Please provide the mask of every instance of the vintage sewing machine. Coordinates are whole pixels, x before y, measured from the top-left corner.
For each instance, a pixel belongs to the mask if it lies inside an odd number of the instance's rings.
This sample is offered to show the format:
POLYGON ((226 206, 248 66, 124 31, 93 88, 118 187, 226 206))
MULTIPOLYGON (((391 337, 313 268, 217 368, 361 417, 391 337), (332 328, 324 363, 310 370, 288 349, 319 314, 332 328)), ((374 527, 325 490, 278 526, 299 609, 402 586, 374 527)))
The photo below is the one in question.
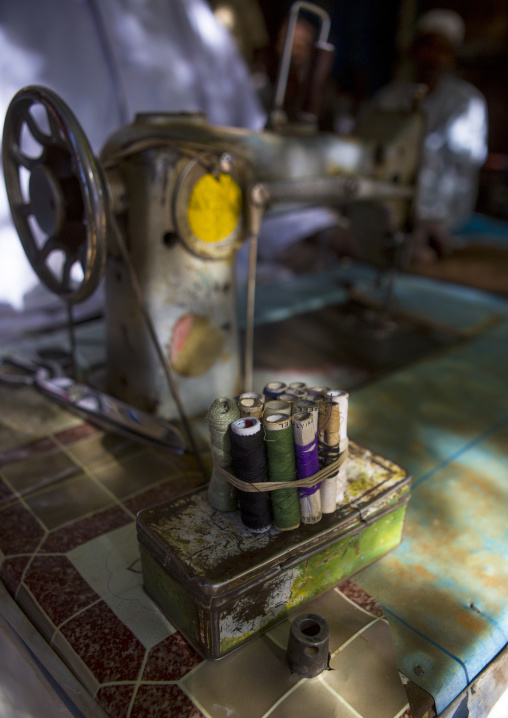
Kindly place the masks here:
POLYGON ((275 206, 325 205, 340 208, 352 203, 383 202, 390 208, 394 228, 401 228, 411 215, 422 128, 421 115, 377 116, 358 138, 318 133, 310 123, 290 127, 278 118, 275 130, 261 132, 211 126, 203 114, 139 114, 131 124, 118 130, 106 143, 97 160, 73 112, 53 91, 40 87, 26 87, 13 98, 6 117, 3 141, 5 177, 13 219, 29 260, 42 282, 69 304, 91 296, 105 274, 107 341, 107 390, 128 403, 167 418, 175 418, 179 402, 191 416, 204 412, 217 395, 233 395, 250 385, 256 239, 264 216, 275 206), (235 251, 246 241, 251 241, 251 274, 244 372, 242 366, 235 295, 235 251), (170 373, 171 391, 163 375, 170 373))

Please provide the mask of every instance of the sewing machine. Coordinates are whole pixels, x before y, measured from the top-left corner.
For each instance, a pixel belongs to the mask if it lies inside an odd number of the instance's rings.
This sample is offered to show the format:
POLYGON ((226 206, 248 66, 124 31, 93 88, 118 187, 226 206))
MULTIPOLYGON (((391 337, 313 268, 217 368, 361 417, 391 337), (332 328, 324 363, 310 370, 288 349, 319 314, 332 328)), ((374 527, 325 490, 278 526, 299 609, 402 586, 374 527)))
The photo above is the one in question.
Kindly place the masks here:
MULTIPOLYGON (((303 107, 303 122, 290 124, 284 117, 283 103, 295 23, 300 7, 316 9, 307 3, 297 3, 292 11, 279 74, 271 131, 254 131, 211 126, 202 113, 138 114, 132 123, 113 134, 96 159, 73 111, 53 92, 41 87, 26 87, 13 98, 6 117, 3 141, 5 178, 12 215, 27 256, 42 282, 70 305, 92 295, 105 275, 107 342, 107 390, 128 403, 166 418, 203 413, 217 395, 232 395, 251 388, 256 245, 263 218, 275 207, 331 206, 340 209, 352 205, 373 201, 389 207, 388 232, 405 226, 411 216, 422 129, 421 114, 375 116, 358 138, 319 133, 312 119, 315 99, 303 107), (237 249, 245 242, 251 242, 244 366, 242 372, 235 290, 235 257, 237 249)), ((330 49, 326 42, 329 26, 326 13, 317 8, 322 24, 316 50, 329 61, 330 49)), ((382 250, 372 247, 376 259, 382 250)))
MULTIPOLYGON (((380 123, 357 138, 344 139, 280 125, 275 131, 259 133, 210 127, 203 116, 141 116, 108 140, 97 162, 72 112, 54 94, 39 88, 26 88, 13 101, 4 134, 4 164, 13 215, 28 255, 43 282, 69 303, 89 297, 106 273, 109 383, 111 391, 131 402, 171 417, 177 410, 163 376, 143 310, 144 306, 190 413, 198 413, 219 393, 233 394, 242 374, 234 292, 234 256, 238 247, 248 240, 254 249, 262 218, 280 203, 362 207, 363 197, 387 203, 395 213, 394 226, 402 226, 411 213, 412 191, 421 124, 418 114, 408 118, 392 116, 382 132, 380 123), (35 139, 40 153, 24 152, 23 134, 35 139), (47 118, 39 121, 31 111, 42 104, 47 118)), ((506 430, 504 349, 508 325, 506 301, 402 276, 398 288, 407 305, 457 327, 458 346, 362 389, 357 395, 353 425, 356 438, 408 466, 416 479, 408 534, 402 553, 363 572, 360 585, 385 600, 397 643, 399 668, 436 698, 438 713, 454 699, 461 702, 473 676, 506 644, 498 627, 505 627, 501 495, 503 434, 506 430), (478 547, 489 543, 478 562, 478 547)), ((55 447, 78 460, 87 444, 87 476, 80 476, 77 462, 77 487, 84 485, 83 500, 76 500, 75 475, 64 481, 58 473, 58 517, 51 512, 51 494, 27 495, 39 522, 22 506, 3 509, 2 550, 7 556, 3 580, 18 591, 18 600, 50 643, 56 630, 43 611, 49 613, 87 659, 105 655, 101 623, 92 624, 82 609, 88 599, 95 617, 96 593, 84 597, 80 573, 72 574, 80 605, 62 601, 61 589, 52 577, 65 558, 41 551, 31 568, 19 579, 19 563, 42 547, 31 539, 44 530, 63 553, 61 531, 74 538, 74 522, 86 525, 94 566, 99 555, 91 514, 104 514, 104 532, 114 533, 119 547, 129 544, 128 576, 132 576, 137 547, 132 531, 129 536, 112 521, 142 507, 139 496, 159 479, 160 466, 149 452, 142 455, 134 487, 122 489, 121 511, 109 512, 111 495, 96 492, 101 481, 115 481, 116 463, 110 461, 109 444, 76 428, 62 411, 45 429, 60 442, 39 443, 40 434, 27 432, 25 442, 35 454, 4 450, 5 475, 26 490, 17 462, 27 461, 26 476, 33 477, 33 465, 52 459, 55 447), (66 629, 78 608, 77 619, 83 618, 83 641, 66 629), (37 620, 33 599, 24 584, 35 592, 41 582, 42 619, 37 620), (102 446, 102 463, 98 465, 89 445, 102 446), (20 544, 11 538, 11 514, 18 527, 20 544)), ((255 695, 266 692, 256 670, 251 670, 255 695)), ((86 575, 86 558, 79 547, 74 559, 86 575)), ((2 406, 8 421, 21 401, 2 406)), ((118 674, 120 692, 133 676, 118 674)), ((146 491, 149 505, 166 498, 146 491)), ((110 684, 97 692, 98 700, 106 701, 110 684)), ((189 469, 185 490, 195 486, 194 474, 189 469)), ((227 664, 221 662, 229 685, 235 685, 227 664)), ((86 685, 92 696, 98 690, 93 677, 86 685)), ((130 456, 126 457, 125 479, 130 482, 130 456)), ((94 665, 99 682, 110 678, 94 665)), ((244 690, 238 698, 241 712, 246 704, 244 690)), ((17 423, 24 427, 31 404, 17 423)), ((57 649, 64 644, 57 630, 57 649)))

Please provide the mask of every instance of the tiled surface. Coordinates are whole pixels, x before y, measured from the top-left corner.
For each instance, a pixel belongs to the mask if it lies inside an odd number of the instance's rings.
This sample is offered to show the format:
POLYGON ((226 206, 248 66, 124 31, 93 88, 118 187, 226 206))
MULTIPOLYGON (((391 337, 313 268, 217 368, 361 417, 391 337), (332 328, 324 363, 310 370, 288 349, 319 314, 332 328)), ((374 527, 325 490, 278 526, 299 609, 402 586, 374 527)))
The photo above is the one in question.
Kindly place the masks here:
POLYGON ((413 476, 412 496, 407 513, 405 538, 401 546, 379 563, 361 572, 356 579, 368 592, 380 599, 391 626, 401 671, 435 698, 438 712, 442 712, 503 649, 508 639, 506 509, 508 502, 507 474, 508 458, 508 364, 505 357, 508 344, 508 320, 499 315, 479 333, 457 347, 383 379, 367 389, 358 390, 351 408, 349 425, 352 436, 406 467, 413 476))
POLYGON ((301 610, 319 612, 330 624, 332 661, 338 666, 320 679, 306 680, 290 674, 284 662, 290 622, 286 621, 219 661, 203 661, 167 621, 143 591, 135 533, 135 513, 142 508, 173 497, 198 486, 203 481, 192 459, 162 454, 107 436, 83 423, 0 454, 0 546, 2 562, 0 575, 8 590, 57 653, 111 718, 167 715, 182 718, 219 717, 308 716, 310 708, 319 705, 322 715, 371 718, 372 710, 355 693, 364 693, 359 676, 364 675, 372 693, 386 693, 382 718, 402 716, 407 709, 407 697, 398 676, 389 631, 378 604, 351 581, 320 596, 301 610), (42 466, 49 483, 43 487, 37 485, 37 466, 42 466), (366 676, 364 668, 367 655, 372 676, 366 676), (34 490, 18 494, 33 483, 34 490))

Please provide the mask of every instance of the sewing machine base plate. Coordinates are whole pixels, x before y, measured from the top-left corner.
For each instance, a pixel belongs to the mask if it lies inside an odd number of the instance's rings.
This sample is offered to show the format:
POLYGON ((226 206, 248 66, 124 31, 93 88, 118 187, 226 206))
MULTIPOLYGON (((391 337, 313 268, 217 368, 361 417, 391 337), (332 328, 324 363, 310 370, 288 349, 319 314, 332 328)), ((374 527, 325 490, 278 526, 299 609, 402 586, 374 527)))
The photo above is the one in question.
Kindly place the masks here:
POLYGON ((332 514, 324 515, 320 522, 282 533, 273 528, 262 534, 253 534, 243 526, 238 512, 221 513, 212 509, 204 487, 177 499, 141 511, 137 516, 137 527, 145 589, 198 653, 206 658, 219 658, 280 621, 310 600, 378 559, 400 543, 410 488, 410 477, 405 471, 391 462, 351 443, 348 464, 348 486, 344 503, 332 514))

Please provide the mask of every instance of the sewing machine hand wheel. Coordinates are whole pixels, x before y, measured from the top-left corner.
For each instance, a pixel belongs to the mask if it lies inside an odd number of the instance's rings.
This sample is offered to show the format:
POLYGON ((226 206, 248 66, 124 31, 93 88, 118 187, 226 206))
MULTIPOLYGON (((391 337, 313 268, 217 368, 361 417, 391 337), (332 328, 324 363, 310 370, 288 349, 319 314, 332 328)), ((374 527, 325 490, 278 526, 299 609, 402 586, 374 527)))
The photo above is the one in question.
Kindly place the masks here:
POLYGON ((27 256, 35 272, 45 286, 68 302, 78 302, 87 298, 96 288, 103 274, 106 255, 106 194, 103 176, 84 133, 74 115, 63 100, 51 90, 36 85, 21 90, 12 99, 5 118, 2 155, 7 194, 14 223, 27 256))

